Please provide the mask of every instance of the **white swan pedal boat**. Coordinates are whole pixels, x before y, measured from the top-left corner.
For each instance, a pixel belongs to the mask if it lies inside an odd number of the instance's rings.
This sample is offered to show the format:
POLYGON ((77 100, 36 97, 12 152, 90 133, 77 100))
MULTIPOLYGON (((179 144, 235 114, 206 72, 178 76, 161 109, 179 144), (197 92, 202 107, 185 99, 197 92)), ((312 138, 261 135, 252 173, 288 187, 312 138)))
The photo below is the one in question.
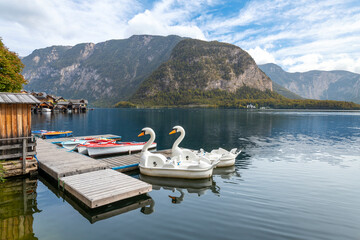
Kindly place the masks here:
POLYGON ((148 176, 163 177, 174 178, 195 179, 211 178, 215 165, 210 164, 210 160, 203 157, 198 157, 190 151, 183 155, 177 156, 171 158, 167 158, 163 155, 149 152, 148 150, 151 145, 155 139, 155 132, 150 128, 143 128, 139 136, 150 135, 150 139, 143 147, 140 158, 140 163, 139 165, 140 173, 148 176))
POLYGON ((175 126, 171 132, 168 134, 173 134, 178 132, 181 134, 178 138, 174 143, 173 147, 172 148, 172 156, 176 156, 183 155, 190 151, 197 155, 196 156, 200 157, 204 157, 208 159, 209 159, 211 164, 216 164, 216 167, 227 167, 232 166, 236 163, 235 162, 236 157, 240 154, 241 150, 237 152, 237 148, 235 148, 230 151, 228 151, 222 148, 212 150, 211 152, 206 152, 202 149, 199 150, 201 151, 192 151, 188 149, 183 149, 179 148, 179 144, 181 143, 185 136, 185 131, 183 127, 179 126, 175 126))
POLYGON ((202 149, 199 150, 201 151, 196 152, 196 154, 204 156, 208 158, 212 162, 219 160, 217 161, 219 161, 216 167, 229 167, 235 165, 235 160, 237 156, 241 153, 241 150, 237 150, 237 148, 234 148, 229 151, 226 150, 222 148, 218 148, 220 149, 215 149, 210 152, 206 152, 202 149))

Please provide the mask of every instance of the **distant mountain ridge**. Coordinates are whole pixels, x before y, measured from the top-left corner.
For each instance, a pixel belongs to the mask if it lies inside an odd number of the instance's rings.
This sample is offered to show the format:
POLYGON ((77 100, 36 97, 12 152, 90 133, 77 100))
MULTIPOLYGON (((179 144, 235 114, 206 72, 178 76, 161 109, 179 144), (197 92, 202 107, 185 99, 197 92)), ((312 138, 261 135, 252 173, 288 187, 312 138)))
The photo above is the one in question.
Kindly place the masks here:
MULTIPOLYGON (((147 95, 151 92, 182 91, 186 89, 206 91, 219 90, 235 93, 240 87, 252 88, 261 91, 274 91, 291 99, 302 99, 299 96, 289 91, 278 84, 274 84, 258 67, 255 62, 248 53, 235 45, 217 42, 209 42, 186 38, 173 35, 169 36, 135 35, 127 39, 106 41, 97 44, 89 43, 83 43, 72 46, 55 46, 36 50, 28 56, 21 59, 25 65, 23 74, 29 82, 24 89, 56 95, 60 95, 66 98, 85 98, 94 106, 111 106, 117 102, 127 100, 133 96, 135 92, 139 98, 139 93, 147 95), (140 87, 142 91, 136 91, 140 87)), ((251 90, 247 96, 254 97, 259 96, 266 97, 261 92, 256 93, 251 90)), ((243 88, 242 95, 245 93, 243 88)))
POLYGON ((358 74, 346 71, 321 71, 317 70, 300 73, 290 73, 285 71, 279 66, 275 64, 270 63, 258 66, 276 83, 279 84, 292 92, 297 94, 304 98, 312 99, 327 100, 352 101, 356 103, 360 103, 360 74, 358 74))
POLYGON ((24 89, 40 91, 63 96, 66 98, 87 98, 92 102, 96 102, 100 104, 108 103, 112 104, 120 100, 129 98, 135 91, 139 84, 157 68, 162 63, 168 59, 172 50, 183 38, 173 35, 165 37, 160 36, 140 35, 135 35, 128 39, 118 40, 112 40, 96 44, 90 43, 84 43, 73 46, 55 46, 36 50, 28 56, 21 59, 25 65, 23 74, 29 82, 24 89))

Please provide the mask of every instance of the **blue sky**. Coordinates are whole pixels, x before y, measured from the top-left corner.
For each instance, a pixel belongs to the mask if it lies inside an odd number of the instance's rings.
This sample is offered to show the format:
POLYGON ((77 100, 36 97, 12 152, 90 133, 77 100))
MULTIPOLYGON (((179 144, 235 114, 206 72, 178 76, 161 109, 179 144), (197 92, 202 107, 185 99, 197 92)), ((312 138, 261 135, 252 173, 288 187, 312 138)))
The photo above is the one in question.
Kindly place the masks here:
POLYGON ((7 47, 24 57, 29 54, 35 49, 55 45, 73 45, 84 42, 99 42, 111 39, 120 39, 127 38, 134 34, 177 35, 211 41, 215 40, 234 44, 249 52, 258 64, 273 62, 290 72, 314 70, 345 70, 360 73, 360 0, 275 0, 271 1, 259 0, 236 1, 200 0, 185 1, 167 0, 158 1, 110 0, 63 0, 59 1, 49 0, 0 0, 0 36, 7 47))

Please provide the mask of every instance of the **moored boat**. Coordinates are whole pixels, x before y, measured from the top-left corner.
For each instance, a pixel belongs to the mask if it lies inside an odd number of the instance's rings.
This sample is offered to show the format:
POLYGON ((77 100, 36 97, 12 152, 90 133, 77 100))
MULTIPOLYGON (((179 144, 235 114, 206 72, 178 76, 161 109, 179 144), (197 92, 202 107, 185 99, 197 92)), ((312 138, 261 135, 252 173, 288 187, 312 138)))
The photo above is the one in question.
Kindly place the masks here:
MULTIPOLYGON (((87 154, 92 157, 96 156, 116 154, 127 153, 131 154, 133 152, 137 152, 141 151, 141 150, 145 144, 145 142, 116 142, 112 141, 114 142, 89 142, 89 144, 80 145, 78 148, 78 150, 80 146, 80 151, 84 150, 81 148, 85 145, 87 150, 87 154)), ((150 149, 154 149, 157 147, 157 143, 152 143, 149 147, 150 149)))
POLYGON ((216 156, 220 155, 219 164, 218 162, 217 167, 229 167, 235 165, 235 160, 237 156, 241 153, 241 150, 239 150, 236 148, 234 148, 229 151, 226 150, 222 148, 218 148, 220 149, 215 149, 213 150, 209 153, 205 153, 205 156, 209 156, 210 157, 212 155, 216 156))
POLYGON ((63 137, 67 137, 72 136, 73 132, 71 131, 54 131, 40 130, 36 130, 31 132, 36 136, 47 139, 59 138, 63 137))
POLYGON ((180 134, 179 138, 176 140, 172 148, 172 156, 178 156, 189 155, 189 151, 190 152, 194 153, 197 157, 203 157, 209 160, 210 160, 211 164, 216 164, 216 167, 227 167, 232 166, 236 163, 235 162, 236 157, 240 154, 241 150, 238 151, 237 148, 233 148, 230 152, 222 148, 212 150, 211 152, 205 152, 202 148, 198 151, 192 151, 188 149, 185 149, 179 148, 179 145, 184 138, 185 136, 185 130, 180 126, 176 126, 172 128, 174 130, 169 133, 172 134, 179 132, 180 134))
POLYGON ((87 146, 91 145, 92 144, 99 143, 104 144, 110 142, 116 142, 116 140, 112 139, 102 138, 98 138, 100 139, 91 139, 82 144, 77 145, 77 151, 82 154, 88 154, 87 146))
MULTIPOLYGON (((84 137, 71 139, 67 141, 60 142, 60 143, 62 146, 63 147, 70 150, 74 150, 80 146, 84 145, 88 143, 110 142, 114 142, 118 139, 119 141, 121 138, 122 137, 118 136, 114 138, 90 137, 84 137)), ((82 146, 84 147, 80 147, 81 149, 79 152, 83 154, 87 154, 86 146, 82 146)))
POLYGON ((87 141, 88 140, 72 139, 68 141, 61 142, 62 147, 67 149, 70 150, 74 150, 77 146, 81 144, 85 144, 87 141))
POLYGON ((150 139, 144 146, 141 153, 140 161, 139 165, 140 173, 145 175, 159 177, 179 178, 188 179, 199 179, 210 178, 212 175, 213 169, 216 165, 212 165, 208 159, 201 157, 196 157, 194 153, 190 152, 190 151, 178 156, 173 157, 168 159, 163 155, 149 152, 148 149, 150 145, 154 142, 155 138, 155 132, 150 128, 143 128, 141 134, 139 134, 139 137, 149 133, 150 139))
POLYGON ((44 113, 49 112, 49 113, 53 111, 52 110, 48 108, 42 108, 42 112, 44 113))
POLYGON ((206 152, 202 149, 199 149, 201 150, 195 152, 196 154, 200 156, 204 156, 208 158, 211 162, 218 161, 217 168, 220 167, 229 167, 235 165, 235 160, 237 156, 241 153, 241 150, 237 150, 237 148, 232 149, 229 151, 226 150, 222 148, 218 148, 220 149, 215 149, 210 152, 206 152))

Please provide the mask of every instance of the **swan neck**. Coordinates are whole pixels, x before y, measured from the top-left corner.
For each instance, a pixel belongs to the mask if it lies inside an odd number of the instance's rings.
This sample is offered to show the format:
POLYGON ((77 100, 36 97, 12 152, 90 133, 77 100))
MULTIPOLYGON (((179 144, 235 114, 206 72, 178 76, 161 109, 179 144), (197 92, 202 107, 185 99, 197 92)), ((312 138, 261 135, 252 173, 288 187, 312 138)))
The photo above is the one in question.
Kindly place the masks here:
POLYGON ((179 144, 181 143, 185 136, 185 132, 184 131, 180 131, 180 135, 176 140, 173 145, 172 150, 176 150, 174 149, 179 148, 179 144))
POLYGON ((148 151, 148 149, 153 143, 155 139, 155 134, 154 132, 150 132, 150 139, 145 143, 143 147, 142 152, 144 152, 148 151))

